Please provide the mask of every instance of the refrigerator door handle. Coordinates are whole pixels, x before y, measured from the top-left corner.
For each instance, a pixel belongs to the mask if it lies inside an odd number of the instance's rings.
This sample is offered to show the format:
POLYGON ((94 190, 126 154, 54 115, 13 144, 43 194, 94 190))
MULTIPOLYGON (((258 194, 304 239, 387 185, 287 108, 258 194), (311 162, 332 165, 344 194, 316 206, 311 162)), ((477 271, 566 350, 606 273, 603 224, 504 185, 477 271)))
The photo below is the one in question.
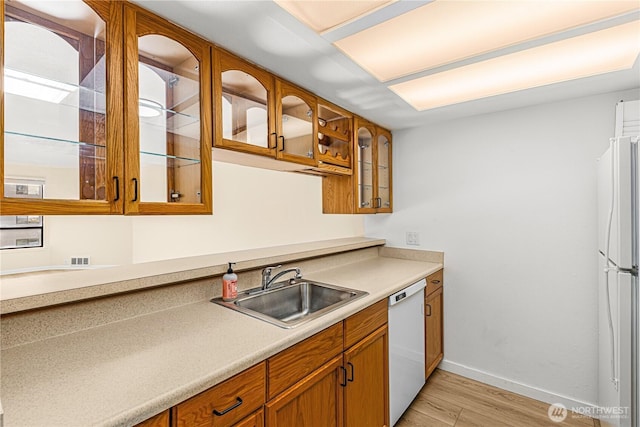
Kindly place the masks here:
POLYGON ((622 274, 628 274, 633 276, 637 276, 638 274, 638 269, 635 267, 629 268, 625 268, 614 266, 612 267, 605 267, 604 270, 605 273, 612 272, 614 272, 622 274))

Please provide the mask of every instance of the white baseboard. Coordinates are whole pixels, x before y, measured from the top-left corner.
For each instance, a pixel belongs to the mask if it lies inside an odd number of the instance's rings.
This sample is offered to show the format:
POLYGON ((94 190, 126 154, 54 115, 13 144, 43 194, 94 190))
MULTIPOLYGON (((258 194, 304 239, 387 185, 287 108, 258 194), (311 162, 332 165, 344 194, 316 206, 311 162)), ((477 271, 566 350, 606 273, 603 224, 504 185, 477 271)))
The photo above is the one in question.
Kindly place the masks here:
POLYGON ((439 369, 453 373, 512 392, 544 402, 551 404, 556 403, 562 404, 569 409, 574 408, 582 408, 586 407, 593 408, 598 408, 594 404, 578 400, 542 389, 497 376, 493 374, 444 359, 438 366, 439 369))

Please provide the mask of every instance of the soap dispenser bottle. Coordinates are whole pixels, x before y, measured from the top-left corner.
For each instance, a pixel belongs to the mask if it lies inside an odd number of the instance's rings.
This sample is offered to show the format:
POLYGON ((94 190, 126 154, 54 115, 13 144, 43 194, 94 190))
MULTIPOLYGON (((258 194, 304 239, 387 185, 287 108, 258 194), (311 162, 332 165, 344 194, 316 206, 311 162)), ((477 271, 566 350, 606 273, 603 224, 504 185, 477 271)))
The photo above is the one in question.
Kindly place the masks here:
POLYGON ((229 267, 226 274, 225 273, 222 279, 222 296, 223 300, 228 301, 232 300, 237 298, 237 282, 238 276, 234 272, 231 266, 236 264, 229 261, 229 267))

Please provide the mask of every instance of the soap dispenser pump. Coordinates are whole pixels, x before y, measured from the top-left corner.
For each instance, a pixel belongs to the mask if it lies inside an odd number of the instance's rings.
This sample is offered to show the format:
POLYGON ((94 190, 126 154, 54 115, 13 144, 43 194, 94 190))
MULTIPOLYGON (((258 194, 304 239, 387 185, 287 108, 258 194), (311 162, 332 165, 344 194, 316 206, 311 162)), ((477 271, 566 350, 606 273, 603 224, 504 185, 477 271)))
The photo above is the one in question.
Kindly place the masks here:
POLYGON ((238 276, 234 272, 231 266, 236 264, 229 261, 229 266, 227 272, 222 279, 222 298, 226 301, 230 301, 237 298, 237 282, 238 276))

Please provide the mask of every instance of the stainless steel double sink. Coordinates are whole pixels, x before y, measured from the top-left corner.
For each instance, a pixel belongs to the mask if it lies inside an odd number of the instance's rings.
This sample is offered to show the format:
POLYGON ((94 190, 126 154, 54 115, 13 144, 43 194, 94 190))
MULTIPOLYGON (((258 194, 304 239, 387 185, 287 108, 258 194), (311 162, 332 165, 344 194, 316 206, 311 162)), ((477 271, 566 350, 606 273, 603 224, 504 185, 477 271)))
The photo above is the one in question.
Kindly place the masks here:
POLYGON ((264 291, 259 288, 249 290, 239 293, 238 297, 231 301, 225 301, 220 298, 214 298, 212 302, 232 309, 283 328, 291 328, 319 317, 362 297, 369 294, 366 292, 303 279, 298 279, 285 282, 276 283, 270 288, 264 291))

